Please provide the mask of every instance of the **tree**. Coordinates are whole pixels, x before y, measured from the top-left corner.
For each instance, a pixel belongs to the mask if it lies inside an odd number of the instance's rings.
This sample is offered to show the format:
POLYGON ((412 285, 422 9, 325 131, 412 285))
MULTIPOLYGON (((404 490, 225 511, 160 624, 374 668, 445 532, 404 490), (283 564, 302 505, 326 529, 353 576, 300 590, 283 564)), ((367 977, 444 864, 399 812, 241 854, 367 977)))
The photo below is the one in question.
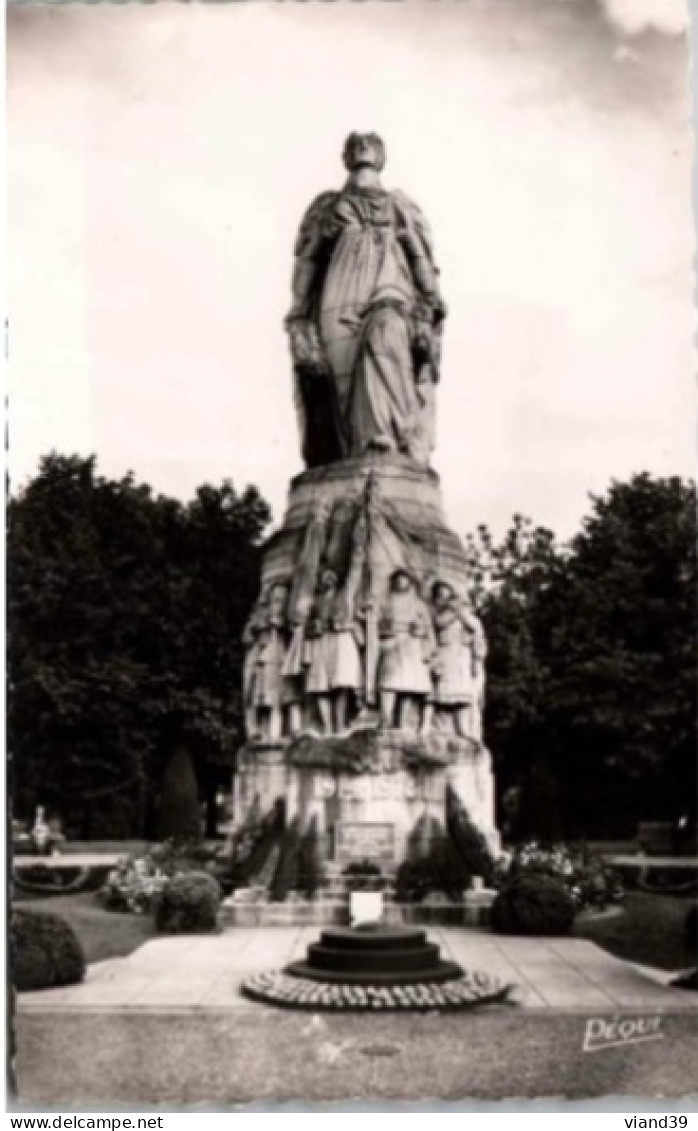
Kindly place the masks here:
POLYGON ((613 826, 632 832, 639 818, 675 819, 684 812, 695 817, 696 641, 695 592, 695 488, 676 477, 654 479, 644 472, 625 483, 613 483, 606 497, 592 498, 593 509, 574 541, 565 568, 554 580, 547 597, 540 640, 549 657, 549 732, 556 745, 555 756, 564 763, 568 819, 589 829, 613 826))
POLYGON ((522 786, 518 835, 552 835, 557 829, 569 835, 633 835, 639 819, 695 816, 695 488, 677 478, 653 478, 645 472, 624 483, 613 483, 605 497, 593 497, 591 512, 568 547, 557 547, 552 534, 518 517, 501 545, 495 545, 484 527, 470 541, 474 599, 479 604, 490 646, 485 727, 495 758, 500 794, 513 785, 522 786))
POLYGON ((231 760, 240 728, 241 627, 257 583, 259 542, 270 511, 253 487, 238 495, 228 481, 219 488, 203 487, 189 505, 153 493, 130 474, 117 481, 98 476, 95 459, 53 455, 43 458, 38 475, 8 505, 8 728, 11 780, 16 811, 28 817, 39 800, 60 814, 69 829, 85 837, 144 834, 162 773, 180 741, 193 751, 201 791, 209 800, 231 760))
POLYGON ((526 801, 518 831, 521 835, 549 828, 550 818, 541 808, 534 813, 533 828, 526 818, 529 797, 538 791, 539 778, 551 777, 551 771, 546 771, 547 675, 546 653, 540 642, 540 610, 544 608, 552 580, 564 567, 565 550, 558 545, 552 532, 517 514, 501 542, 496 542, 484 524, 466 542, 472 581, 470 596, 482 619, 488 643, 487 676, 484 727, 487 741, 492 749, 500 799, 512 787, 520 787, 526 801))
POLYGON ((179 746, 166 768, 162 780, 162 792, 157 810, 156 835, 159 840, 173 840, 178 842, 197 841, 201 839, 201 823, 199 807, 197 780, 189 753, 184 746, 179 746))

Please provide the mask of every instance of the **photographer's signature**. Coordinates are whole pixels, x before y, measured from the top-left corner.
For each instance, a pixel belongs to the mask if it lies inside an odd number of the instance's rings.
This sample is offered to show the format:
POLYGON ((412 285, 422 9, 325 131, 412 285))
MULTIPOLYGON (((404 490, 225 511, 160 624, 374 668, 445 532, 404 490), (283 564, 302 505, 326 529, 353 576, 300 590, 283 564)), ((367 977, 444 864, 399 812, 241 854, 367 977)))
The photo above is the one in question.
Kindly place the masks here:
POLYGON ((664 1037, 661 1013, 643 1016, 604 1018, 589 1018, 586 1022, 583 1044, 584 1052, 660 1039, 664 1037))

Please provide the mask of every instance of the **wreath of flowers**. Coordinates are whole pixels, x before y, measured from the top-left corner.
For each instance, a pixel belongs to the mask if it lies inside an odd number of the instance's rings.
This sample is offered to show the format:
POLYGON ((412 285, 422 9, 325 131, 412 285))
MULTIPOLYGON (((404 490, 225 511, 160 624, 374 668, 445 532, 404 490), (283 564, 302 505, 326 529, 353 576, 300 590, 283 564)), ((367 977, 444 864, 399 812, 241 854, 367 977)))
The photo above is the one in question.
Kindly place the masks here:
POLYGON ((247 978, 241 987, 243 995, 253 1000, 288 1008, 344 1012, 353 1011, 449 1011, 471 1009, 480 1005, 506 1001, 513 986, 485 972, 475 971, 464 973, 461 977, 441 983, 426 982, 389 985, 363 985, 321 982, 289 974, 282 970, 259 973, 247 978))

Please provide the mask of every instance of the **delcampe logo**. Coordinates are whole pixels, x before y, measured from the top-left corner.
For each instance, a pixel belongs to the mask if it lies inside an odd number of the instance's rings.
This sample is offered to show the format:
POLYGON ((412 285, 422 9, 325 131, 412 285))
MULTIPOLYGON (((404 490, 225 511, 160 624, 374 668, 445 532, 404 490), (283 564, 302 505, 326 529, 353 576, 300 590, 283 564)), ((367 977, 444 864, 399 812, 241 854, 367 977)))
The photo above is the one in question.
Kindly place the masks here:
POLYGON ((587 1020, 583 1044, 583 1051, 594 1051, 604 1048, 632 1044, 650 1040, 662 1039, 664 1034, 661 1028, 662 1014, 625 1018, 591 1018, 587 1020))

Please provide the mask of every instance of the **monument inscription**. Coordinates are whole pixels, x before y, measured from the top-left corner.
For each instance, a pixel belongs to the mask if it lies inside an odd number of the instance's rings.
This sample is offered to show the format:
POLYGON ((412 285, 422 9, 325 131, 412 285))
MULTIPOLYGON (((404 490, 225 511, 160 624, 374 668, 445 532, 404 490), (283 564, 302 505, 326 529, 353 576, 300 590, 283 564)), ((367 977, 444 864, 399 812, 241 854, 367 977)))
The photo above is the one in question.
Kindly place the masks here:
POLYGON ((392 823, 361 823, 339 822, 335 829, 335 857, 338 862, 347 863, 369 860, 376 863, 393 864, 395 857, 395 831, 392 823))

